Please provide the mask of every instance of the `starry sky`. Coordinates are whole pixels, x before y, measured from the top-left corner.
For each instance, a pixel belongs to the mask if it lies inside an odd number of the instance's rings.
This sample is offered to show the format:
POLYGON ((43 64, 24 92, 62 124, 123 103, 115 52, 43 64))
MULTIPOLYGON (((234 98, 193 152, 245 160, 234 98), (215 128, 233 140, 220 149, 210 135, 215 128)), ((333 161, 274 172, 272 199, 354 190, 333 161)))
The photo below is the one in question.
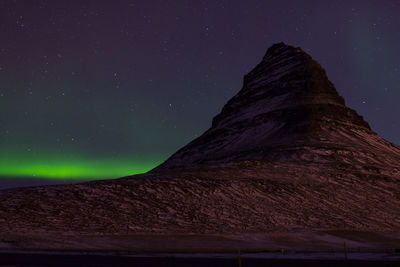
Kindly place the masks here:
POLYGON ((232 96, 240 90, 243 76, 259 62, 270 45, 282 41, 294 46, 300 46, 325 68, 330 79, 351 108, 356 109, 370 124, 374 131, 395 144, 400 145, 399 101, 400 97, 400 1, 387 0, 365 1, 282 1, 251 0, 247 1, 219 0, 208 1, 156 0, 128 1, 82 0, 78 1, 56 0, 0 0, 0 189, 18 180, 19 185, 28 185, 32 180, 66 182, 81 180, 113 178, 147 171, 163 161, 174 152, 210 127, 212 118, 232 96))

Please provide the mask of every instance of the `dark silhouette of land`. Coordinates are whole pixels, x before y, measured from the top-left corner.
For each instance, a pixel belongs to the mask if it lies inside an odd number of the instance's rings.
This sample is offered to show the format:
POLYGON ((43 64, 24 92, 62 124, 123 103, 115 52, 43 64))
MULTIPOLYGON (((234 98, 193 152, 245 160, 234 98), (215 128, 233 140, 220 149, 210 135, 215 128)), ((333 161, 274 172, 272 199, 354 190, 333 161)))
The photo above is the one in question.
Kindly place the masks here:
MULTIPOLYGON (((0 255, 0 265, 5 266, 100 266, 120 266, 155 267, 202 267, 206 266, 211 267, 227 267, 238 266, 238 259, 232 258, 200 258, 192 257, 188 258, 164 257, 140 257, 85 255, 56 255, 4 253, 0 255)), ((349 267, 399 267, 399 261, 348 260, 338 259, 334 260, 296 259, 264 259, 242 258, 242 266, 251 267, 287 267, 291 266, 302 267, 324 266, 328 267, 332 266, 349 267)))

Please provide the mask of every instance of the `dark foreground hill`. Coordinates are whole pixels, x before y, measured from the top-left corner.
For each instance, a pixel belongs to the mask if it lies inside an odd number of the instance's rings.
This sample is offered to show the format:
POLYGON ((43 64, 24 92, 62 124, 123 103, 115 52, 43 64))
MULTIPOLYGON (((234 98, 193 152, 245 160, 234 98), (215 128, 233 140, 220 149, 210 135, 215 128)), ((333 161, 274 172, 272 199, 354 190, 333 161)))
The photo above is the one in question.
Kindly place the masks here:
POLYGON ((344 239, 350 249, 392 249, 400 247, 400 148, 378 136, 357 112, 347 107, 320 65, 301 49, 278 43, 269 48, 263 59, 244 79, 243 88, 230 100, 213 120, 212 127, 201 136, 178 151, 162 164, 148 173, 114 180, 88 182, 75 185, 48 186, 14 189, 0 191, 0 248, 37 248, 52 249, 185 250, 230 249, 239 247, 251 249, 267 249, 286 248, 306 250, 342 249, 344 239))

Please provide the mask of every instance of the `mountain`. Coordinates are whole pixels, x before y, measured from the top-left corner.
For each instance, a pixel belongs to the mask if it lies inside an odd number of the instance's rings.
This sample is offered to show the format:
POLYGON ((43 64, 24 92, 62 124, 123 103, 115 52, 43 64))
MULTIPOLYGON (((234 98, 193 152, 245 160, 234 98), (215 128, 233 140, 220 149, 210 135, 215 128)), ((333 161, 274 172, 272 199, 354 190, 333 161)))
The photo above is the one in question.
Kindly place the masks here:
POLYGON ((0 248, 71 249, 157 250, 174 249, 226 249, 239 248, 268 249, 285 248, 306 250, 342 249, 344 239, 350 248, 365 249, 381 249, 396 248, 400 241, 400 148, 378 136, 357 112, 347 107, 320 65, 302 50, 279 42, 270 47, 260 63, 244 78, 243 87, 223 108, 213 120, 211 128, 174 154, 161 165, 147 173, 113 180, 96 181, 72 185, 45 186, 4 190, 0 191, 0 248))
POLYGON ((239 93, 229 100, 220 113, 213 119, 212 127, 201 136, 182 148, 156 170, 176 168, 206 167, 215 164, 248 160, 298 162, 355 164, 365 166, 378 166, 383 168, 399 165, 400 155, 398 147, 384 140, 371 130, 369 124, 353 110, 345 106, 345 102, 328 79, 323 68, 301 49, 279 43, 269 48, 263 59, 244 79, 243 86, 239 93))

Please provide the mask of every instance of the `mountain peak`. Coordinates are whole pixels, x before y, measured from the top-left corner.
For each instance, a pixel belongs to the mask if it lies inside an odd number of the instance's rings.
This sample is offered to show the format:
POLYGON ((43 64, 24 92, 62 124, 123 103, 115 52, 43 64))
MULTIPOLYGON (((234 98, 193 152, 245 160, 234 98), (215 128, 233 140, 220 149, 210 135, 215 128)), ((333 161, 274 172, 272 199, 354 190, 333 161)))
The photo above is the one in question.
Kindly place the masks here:
MULTIPOLYGON (((311 162, 315 159, 327 161, 347 161, 344 157, 339 155, 334 151, 357 151, 362 154, 362 151, 371 150, 370 143, 385 150, 384 146, 390 143, 382 139, 371 131, 369 124, 354 110, 346 106, 344 101, 328 78, 325 71, 319 63, 301 49, 282 43, 277 43, 270 47, 260 63, 244 77, 242 89, 224 105, 221 111, 212 121, 212 127, 199 137, 178 151, 160 166, 155 169, 206 167, 234 162, 258 160, 267 161, 282 161, 311 162), (326 158, 316 155, 314 151, 319 151, 331 156, 326 158)), ((374 161, 370 158, 365 161, 374 161)))
POLYGON ((286 50, 297 50, 297 52, 303 51, 299 48, 296 48, 290 45, 288 45, 283 42, 279 42, 279 43, 274 44, 268 48, 266 53, 264 57, 264 59, 269 56, 280 53, 286 50))
POLYGON ((270 89, 279 87, 283 90, 290 91, 299 95, 312 97, 314 102, 323 101, 338 105, 345 105, 344 99, 338 94, 332 83, 328 79, 325 71, 318 62, 300 48, 296 48, 282 42, 273 45, 268 49, 261 62, 251 71, 245 77, 242 91, 261 90, 270 89))

